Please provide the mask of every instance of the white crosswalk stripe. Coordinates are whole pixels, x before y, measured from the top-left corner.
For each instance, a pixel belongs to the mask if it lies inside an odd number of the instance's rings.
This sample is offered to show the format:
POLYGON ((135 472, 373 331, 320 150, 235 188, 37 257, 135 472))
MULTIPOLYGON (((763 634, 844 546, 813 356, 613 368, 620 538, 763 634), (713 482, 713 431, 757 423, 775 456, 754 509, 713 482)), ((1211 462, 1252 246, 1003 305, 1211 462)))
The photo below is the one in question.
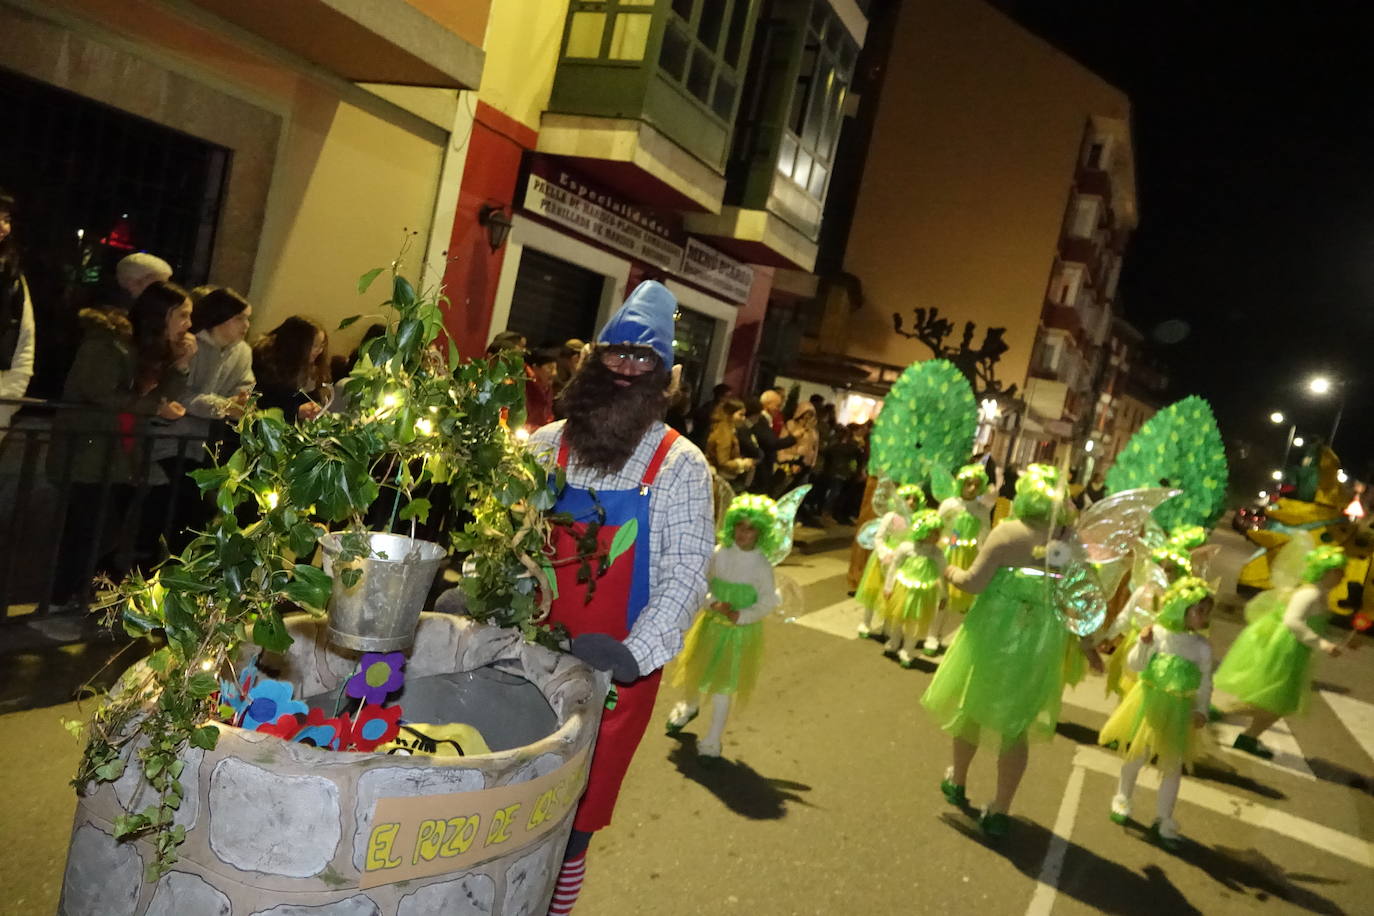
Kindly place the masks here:
POLYGON ((1374 705, 1332 691, 1322 690, 1318 693, 1366 753, 1374 760, 1374 705))

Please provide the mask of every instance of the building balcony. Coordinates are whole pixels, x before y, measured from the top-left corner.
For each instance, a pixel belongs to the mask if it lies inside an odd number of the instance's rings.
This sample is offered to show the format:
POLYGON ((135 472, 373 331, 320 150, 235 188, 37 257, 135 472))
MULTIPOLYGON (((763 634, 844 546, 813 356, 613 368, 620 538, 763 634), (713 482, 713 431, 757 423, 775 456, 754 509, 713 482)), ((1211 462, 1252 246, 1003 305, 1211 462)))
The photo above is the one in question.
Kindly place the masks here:
POLYGON ((696 211, 719 212, 724 190, 724 175, 760 0, 655 0, 649 3, 601 2, 597 0, 577 0, 571 4, 549 104, 541 129, 539 151, 601 161, 602 165, 579 163, 579 169, 627 190, 634 190, 645 203, 696 211))
POLYGON ((1085 238, 1066 235, 1060 239, 1060 256, 1063 261, 1084 265, 1091 272, 1099 260, 1099 254, 1096 240, 1092 238, 1085 238))
POLYGON ((189 0, 192 4, 233 26, 353 82, 476 90, 480 83, 484 63, 483 42, 490 0, 479 0, 458 5, 426 0, 294 0, 286 4, 277 0, 189 0))
POLYGON ((1047 299, 1042 314, 1042 323, 1046 328, 1063 330, 1077 341, 1082 341, 1085 337, 1085 329, 1078 309, 1071 305, 1065 305, 1047 299))
POLYGON ((1084 166, 1080 166, 1075 177, 1076 188, 1081 193, 1100 197, 1103 201, 1105 209, 1110 209, 1112 201, 1112 182, 1110 174, 1106 170, 1084 166))

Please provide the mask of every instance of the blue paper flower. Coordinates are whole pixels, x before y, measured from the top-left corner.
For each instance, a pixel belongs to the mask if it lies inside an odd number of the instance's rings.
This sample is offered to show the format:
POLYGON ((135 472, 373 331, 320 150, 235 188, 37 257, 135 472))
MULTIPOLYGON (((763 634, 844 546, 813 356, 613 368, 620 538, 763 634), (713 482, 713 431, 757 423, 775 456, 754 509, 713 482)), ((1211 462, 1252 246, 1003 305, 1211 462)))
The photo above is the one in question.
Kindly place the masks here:
POLYGON ((309 708, 306 704, 294 698, 292 685, 284 681, 263 679, 249 689, 247 710, 243 713, 242 728, 256 731, 261 724, 272 723, 287 715, 306 714, 309 708))

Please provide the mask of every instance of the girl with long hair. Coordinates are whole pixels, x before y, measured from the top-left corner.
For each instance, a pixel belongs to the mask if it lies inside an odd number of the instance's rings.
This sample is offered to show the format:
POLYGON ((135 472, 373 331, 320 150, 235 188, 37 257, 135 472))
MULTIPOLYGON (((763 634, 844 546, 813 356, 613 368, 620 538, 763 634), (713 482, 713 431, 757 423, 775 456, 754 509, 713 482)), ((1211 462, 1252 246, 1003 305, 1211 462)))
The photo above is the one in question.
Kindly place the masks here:
POLYGON ((119 312, 88 309, 79 314, 86 331, 66 379, 48 457, 49 474, 58 485, 68 485, 67 508, 52 597, 56 603, 65 603, 87 587, 92 569, 117 572, 110 564, 104 527, 90 528, 91 519, 104 520, 115 532, 123 529, 137 481, 148 471, 147 424, 154 416, 173 422, 186 414, 179 400, 185 388, 189 363, 198 349, 190 330, 192 305, 184 289, 162 280, 149 285, 135 302, 128 318, 119 312))
POLYGON ((259 409, 279 408, 288 422, 315 419, 328 405, 332 395, 329 383, 328 337, 323 327, 312 319, 302 316, 291 316, 259 340, 253 348, 253 369, 259 393, 258 405, 259 409))

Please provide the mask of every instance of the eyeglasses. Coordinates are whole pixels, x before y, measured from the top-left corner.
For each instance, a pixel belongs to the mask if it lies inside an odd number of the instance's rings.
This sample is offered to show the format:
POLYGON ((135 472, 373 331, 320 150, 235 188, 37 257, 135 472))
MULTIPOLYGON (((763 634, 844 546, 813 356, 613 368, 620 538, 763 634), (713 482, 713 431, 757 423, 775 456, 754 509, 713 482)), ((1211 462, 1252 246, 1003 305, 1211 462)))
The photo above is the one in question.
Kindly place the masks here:
POLYGON ((657 359, 655 354, 633 349, 617 348, 606 348, 599 351, 599 356, 602 362, 609 367, 615 367, 628 365, 634 368, 645 369, 652 367, 657 359))

